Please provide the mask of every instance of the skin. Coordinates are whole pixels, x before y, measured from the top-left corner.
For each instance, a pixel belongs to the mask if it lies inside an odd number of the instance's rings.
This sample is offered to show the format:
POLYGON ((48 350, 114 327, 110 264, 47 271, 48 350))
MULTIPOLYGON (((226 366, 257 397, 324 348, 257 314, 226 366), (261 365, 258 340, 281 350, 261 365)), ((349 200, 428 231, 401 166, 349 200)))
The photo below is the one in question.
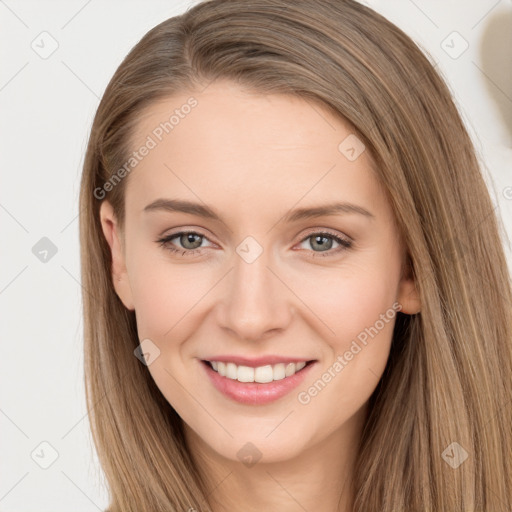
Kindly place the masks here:
MULTIPOLYGON (((368 401, 383 372, 388 358, 395 317, 307 404, 299 403, 297 395, 315 383, 362 331, 398 302, 404 314, 418 313, 420 306, 413 279, 403 269, 406 253, 393 221, 393 211, 374 173, 368 150, 351 162, 337 147, 353 131, 347 122, 315 103, 287 95, 262 95, 249 92, 230 82, 221 81, 210 84, 203 92, 193 94, 199 104, 131 171, 126 184, 126 223, 122 231, 107 199, 101 205, 101 223, 113 257, 112 273, 116 291, 128 310, 135 310, 140 340, 150 339, 161 352, 148 369, 162 393, 184 421, 188 445, 211 489, 209 497, 216 512, 250 511, 350 511, 353 497, 347 482, 352 475, 357 446, 368 410, 368 401), (242 405, 220 394, 207 378, 200 359, 219 354, 254 356, 273 354, 318 360, 306 382, 281 399, 266 405, 242 405), (291 209, 333 202, 347 201, 371 211, 373 219, 356 213, 340 213, 288 223, 281 220, 291 209), (144 207, 158 198, 183 199, 209 205, 220 215, 222 222, 183 212, 144 211, 144 207), (184 229, 193 230, 206 238, 175 238, 167 245, 190 251, 202 241, 199 254, 172 253, 155 240, 184 229), (248 264, 235 250, 248 235, 256 239, 264 253, 248 264), (236 453, 249 441, 261 452, 261 459, 250 468, 242 463, 236 453), (354 243, 346 250, 330 237, 321 248, 314 234, 326 230, 354 243)), ((188 91, 151 105, 140 119, 132 144, 136 150, 156 126, 190 98, 188 91)))

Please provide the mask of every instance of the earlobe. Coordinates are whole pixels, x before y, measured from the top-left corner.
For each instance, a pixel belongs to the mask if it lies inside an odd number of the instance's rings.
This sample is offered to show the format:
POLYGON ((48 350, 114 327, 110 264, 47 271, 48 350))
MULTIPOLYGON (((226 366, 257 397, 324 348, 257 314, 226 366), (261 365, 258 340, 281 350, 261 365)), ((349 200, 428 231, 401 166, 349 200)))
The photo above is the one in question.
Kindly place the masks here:
POLYGON ((111 276, 114 287, 117 294, 127 309, 134 311, 134 307, 133 298, 125 262, 125 257, 121 242, 121 235, 119 227, 112 205, 106 200, 101 203, 100 210, 100 217, 103 233, 109 245, 112 259, 111 272, 111 276))

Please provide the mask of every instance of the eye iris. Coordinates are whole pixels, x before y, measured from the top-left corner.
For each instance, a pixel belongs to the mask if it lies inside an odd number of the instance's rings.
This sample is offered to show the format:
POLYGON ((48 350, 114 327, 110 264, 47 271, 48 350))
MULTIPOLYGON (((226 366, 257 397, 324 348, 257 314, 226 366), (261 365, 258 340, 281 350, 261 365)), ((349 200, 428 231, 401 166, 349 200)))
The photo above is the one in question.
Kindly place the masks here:
POLYGON ((195 249, 201 246, 202 241, 202 237, 199 235, 192 233, 187 233, 180 236, 180 243, 182 243, 183 247, 187 249, 195 249), (191 247, 187 246, 187 245, 190 241, 193 245, 194 243, 194 237, 197 238, 196 243, 196 245, 191 247))
POLYGON ((317 235, 310 238, 313 240, 312 244, 311 244, 313 248, 315 248, 315 244, 317 244, 319 239, 323 240, 327 240, 327 244, 323 242, 320 242, 317 248, 320 248, 321 251, 330 249, 332 246, 332 242, 333 242, 332 238, 324 236, 325 235, 317 235))

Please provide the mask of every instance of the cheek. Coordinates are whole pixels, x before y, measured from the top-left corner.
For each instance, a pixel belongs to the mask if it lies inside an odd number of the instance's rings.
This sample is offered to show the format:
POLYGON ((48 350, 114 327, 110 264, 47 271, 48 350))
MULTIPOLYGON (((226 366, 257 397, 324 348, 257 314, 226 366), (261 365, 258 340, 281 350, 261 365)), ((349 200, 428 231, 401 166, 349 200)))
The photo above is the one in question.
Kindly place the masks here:
POLYGON ((130 279, 136 312, 138 330, 140 336, 159 338, 176 323, 176 315, 179 310, 179 304, 183 302, 182 291, 177 287, 177 283, 157 266, 151 265, 140 269, 135 276, 130 279))
POLYGON ((215 277, 206 265, 182 264, 174 263, 164 249, 152 249, 144 248, 141 242, 140 247, 132 251, 127 262, 130 285, 132 291, 136 312, 138 330, 140 336, 162 340, 167 336, 176 336, 176 330, 182 330, 189 317, 193 317, 201 303, 201 298, 205 296, 215 283, 215 277))
POLYGON ((293 290, 301 300, 317 317, 316 323, 321 327, 322 336, 336 352, 343 351, 345 346, 367 328, 375 324, 392 306, 396 299, 397 295, 399 276, 399 267, 393 262, 389 261, 387 265, 379 265, 373 261, 365 261, 361 258, 357 263, 348 262, 337 269, 332 268, 328 269, 317 270, 306 279, 298 274, 293 278, 293 290))
POLYGON ((385 368, 389 354, 397 311, 401 308, 396 301, 399 276, 399 261, 388 261, 381 265, 360 261, 356 264, 347 264, 337 272, 330 271, 324 275, 316 274, 314 289, 304 283, 298 293, 307 298, 306 304, 317 314, 325 328, 322 328, 323 338, 328 346, 328 354, 315 376, 301 387, 302 395, 298 396, 298 401, 310 411, 327 411, 338 419, 331 424, 343 422, 366 402, 374 390, 385 368))

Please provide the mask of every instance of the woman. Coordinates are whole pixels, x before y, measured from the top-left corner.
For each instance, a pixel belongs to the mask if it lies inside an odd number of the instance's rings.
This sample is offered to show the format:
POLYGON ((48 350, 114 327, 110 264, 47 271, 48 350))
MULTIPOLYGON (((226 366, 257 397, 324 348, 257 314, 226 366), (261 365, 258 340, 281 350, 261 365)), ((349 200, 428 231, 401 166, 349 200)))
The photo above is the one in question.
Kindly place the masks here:
POLYGON ((87 395, 94 441, 110 488, 110 512, 189 510, 221 512, 237 510, 400 511, 506 511, 512 502, 511 378, 512 298, 510 281, 493 206, 479 169, 472 145, 445 83, 409 37, 373 10, 351 1, 210 0, 156 26, 129 53, 107 87, 93 123, 83 171, 80 211, 87 395))

